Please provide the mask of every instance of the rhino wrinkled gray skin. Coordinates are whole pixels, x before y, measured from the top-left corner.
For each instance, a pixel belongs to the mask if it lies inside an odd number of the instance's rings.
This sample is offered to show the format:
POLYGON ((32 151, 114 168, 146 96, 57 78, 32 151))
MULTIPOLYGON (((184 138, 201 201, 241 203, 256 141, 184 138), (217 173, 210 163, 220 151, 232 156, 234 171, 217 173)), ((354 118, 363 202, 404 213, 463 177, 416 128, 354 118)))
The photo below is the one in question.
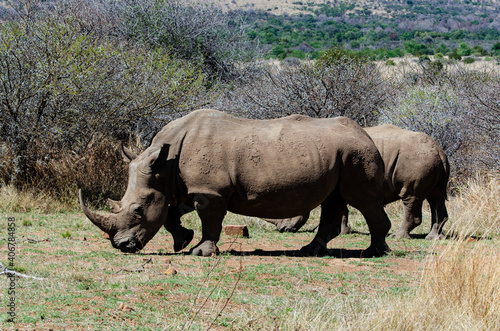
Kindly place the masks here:
MULTIPOLYGON (((448 219, 445 203, 447 196, 447 187, 450 171, 446 154, 434 140, 426 134, 402 129, 392 125, 382 125, 365 129, 375 143, 385 163, 384 190, 384 203, 387 204, 399 200, 403 202, 405 215, 401 227, 391 236, 399 238, 410 238, 410 232, 422 222, 422 205, 424 200, 428 201, 431 211, 431 229, 425 239, 441 239, 445 237, 442 231, 443 226, 448 219)), ((295 232, 307 221, 307 215, 279 220, 265 220, 276 225, 277 230, 295 232)), ((347 233, 351 231, 347 224, 348 220, 346 213, 342 221, 341 233, 347 233)))
POLYGON ((227 211, 243 215, 276 219, 304 215, 321 204, 321 217, 318 231, 314 239, 300 250, 301 255, 319 255, 325 253, 327 243, 340 233, 341 219, 349 203, 364 215, 371 233, 371 245, 362 254, 367 257, 382 255, 389 251, 385 238, 390 228, 390 222, 383 208, 383 161, 375 145, 363 129, 353 121, 347 118, 317 119, 296 115, 274 120, 254 120, 238 118, 215 110, 202 109, 167 124, 154 138, 150 147, 136 157, 130 153, 125 157, 130 158, 128 187, 120 202, 111 202, 113 213, 101 215, 87 208, 80 197, 82 209, 90 220, 109 235, 113 246, 125 252, 135 252, 143 248, 163 225, 173 234, 177 251, 183 248, 192 240, 192 231, 183 228, 180 223, 180 217, 187 207, 196 210, 202 222, 202 239, 190 252, 195 255, 209 256, 218 251, 216 246, 221 232, 223 219, 227 211))

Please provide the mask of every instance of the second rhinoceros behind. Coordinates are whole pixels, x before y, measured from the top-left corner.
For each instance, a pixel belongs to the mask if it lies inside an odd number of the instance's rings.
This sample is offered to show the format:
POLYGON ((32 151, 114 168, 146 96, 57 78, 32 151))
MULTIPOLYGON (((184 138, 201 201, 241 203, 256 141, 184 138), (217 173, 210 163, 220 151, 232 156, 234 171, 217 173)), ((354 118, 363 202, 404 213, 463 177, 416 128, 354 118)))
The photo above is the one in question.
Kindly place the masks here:
MULTIPOLYGON (((442 230, 444 225, 448 218, 445 202, 447 195, 447 185, 450 173, 449 163, 446 155, 439 145, 428 135, 424 133, 405 130, 393 125, 382 125, 365 129, 375 143, 385 163, 384 190, 384 200, 386 204, 399 200, 403 200, 404 210, 404 219, 401 226, 392 236, 400 238, 410 238, 410 231, 422 223, 422 205, 424 200, 428 200, 431 210, 431 229, 426 239, 438 239, 444 237, 442 230)), ((295 232, 307 221, 308 213, 288 219, 265 220, 276 225, 278 230, 288 232, 295 232)), ((347 213, 342 222, 342 233, 351 231, 347 225, 347 213)))
MULTIPOLYGON (((326 119, 314 119, 297 115, 275 120, 254 120, 237 118, 215 110, 198 110, 165 126, 154 138, 151 146, 130 162, 128 187, 121 201, 113 203, 113 213, 103 215, 93 212, 85 206, 80 194, 80 204, 90 221, 109 234, 112 246, 126 252, 134 252, 143 248, 167 220, 168 211, 182 205, 194 208, 202 221, 202 239, 192 250, 191 254, 208 256, 216 252, 223 220, 227 211, 245 215, 266 218, 284 218, 306 213, 320 204, 322 211, 318 233, 311 243, 302 248, 301 253, 308 255, 319 254, 326 249, 326 244, 339 233, 341 219, 347 203, 358 209, 364 215, 371 233, 371 244, 363 256, 380 256, 389 250, 385 238, 390 228, 390 222, 383 208, 383 162, 377 148, 363 129, 353 121, 346 118, 326 119)), ((181 225, 166 225, 174 233, 181 225)), ((178 248, 186 245, 181 242, 178 248)))

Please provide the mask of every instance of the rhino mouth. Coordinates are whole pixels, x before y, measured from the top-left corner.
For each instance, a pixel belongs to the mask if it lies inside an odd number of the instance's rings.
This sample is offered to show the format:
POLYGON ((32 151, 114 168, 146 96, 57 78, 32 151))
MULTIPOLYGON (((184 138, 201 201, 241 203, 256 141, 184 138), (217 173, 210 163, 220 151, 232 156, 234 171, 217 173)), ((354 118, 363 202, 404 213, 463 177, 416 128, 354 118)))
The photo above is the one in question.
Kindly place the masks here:
POLYGON ((135 253, 139 251, 143 248, 143 244, 138 240, 135 238, 131 240, 125 240, 118 242, 114 243, 113 246, 121 251, 121 252, 126 253, 135 253))

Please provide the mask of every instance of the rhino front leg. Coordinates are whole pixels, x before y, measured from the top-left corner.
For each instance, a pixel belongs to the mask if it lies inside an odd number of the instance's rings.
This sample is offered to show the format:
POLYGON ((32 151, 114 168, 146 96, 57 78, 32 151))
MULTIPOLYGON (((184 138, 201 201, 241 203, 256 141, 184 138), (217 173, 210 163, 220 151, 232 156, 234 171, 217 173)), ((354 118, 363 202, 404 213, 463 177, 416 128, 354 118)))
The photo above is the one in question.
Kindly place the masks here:
POLYGON ((428 198, 428 201, 430 206, 432 218, 431 225, 431 229, 429 233, 426 237, 426 239, 444 239, 445 237, 442 231, 443 226, 447 222, 448 218, 447 210, 445 204, 445 199, 443 198, 436 199, 428 198))
POLYGON ((222 229, 222 223, 227 210, 226 205, 222 198, 206 195, 197 195, 194 199, 194 205, 202 223, 202 238, 198 244, 191 250, 191 255, 206 256, 210 256, 219 252, 216 245, 219 240, 222 229))
POLYGON ((164 225, 165 229, 172 234, 174 241, 174 251, 178 252, 187 247, 192 240, 194 235, 194 231, 183 227, 180 219, 182 215, 190 211, 186 209, 181 209, 176 206, 169 206, 167 216, 164 225))
POLYGON ((422 206, 423 200, 414 198, 410 199, 403 200, 404 210, 404 219, 400 228, 396 232, 391 235, 392 238, 403 238, 410 239, 410 232, 415 228, 421 224, 422 220, 422 206))

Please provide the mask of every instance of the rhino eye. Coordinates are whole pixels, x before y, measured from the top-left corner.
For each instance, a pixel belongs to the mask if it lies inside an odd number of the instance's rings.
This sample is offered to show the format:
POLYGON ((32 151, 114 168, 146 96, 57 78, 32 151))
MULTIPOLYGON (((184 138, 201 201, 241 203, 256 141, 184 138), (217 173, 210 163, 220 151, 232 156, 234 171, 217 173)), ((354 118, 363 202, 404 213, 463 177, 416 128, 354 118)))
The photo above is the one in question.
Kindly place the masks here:
POLYGON ((139 216, 143 216, 144 212, 143 214, 143 210, 142 206, 138 206, 134 208, 133 211, 134 215, 139 216))

